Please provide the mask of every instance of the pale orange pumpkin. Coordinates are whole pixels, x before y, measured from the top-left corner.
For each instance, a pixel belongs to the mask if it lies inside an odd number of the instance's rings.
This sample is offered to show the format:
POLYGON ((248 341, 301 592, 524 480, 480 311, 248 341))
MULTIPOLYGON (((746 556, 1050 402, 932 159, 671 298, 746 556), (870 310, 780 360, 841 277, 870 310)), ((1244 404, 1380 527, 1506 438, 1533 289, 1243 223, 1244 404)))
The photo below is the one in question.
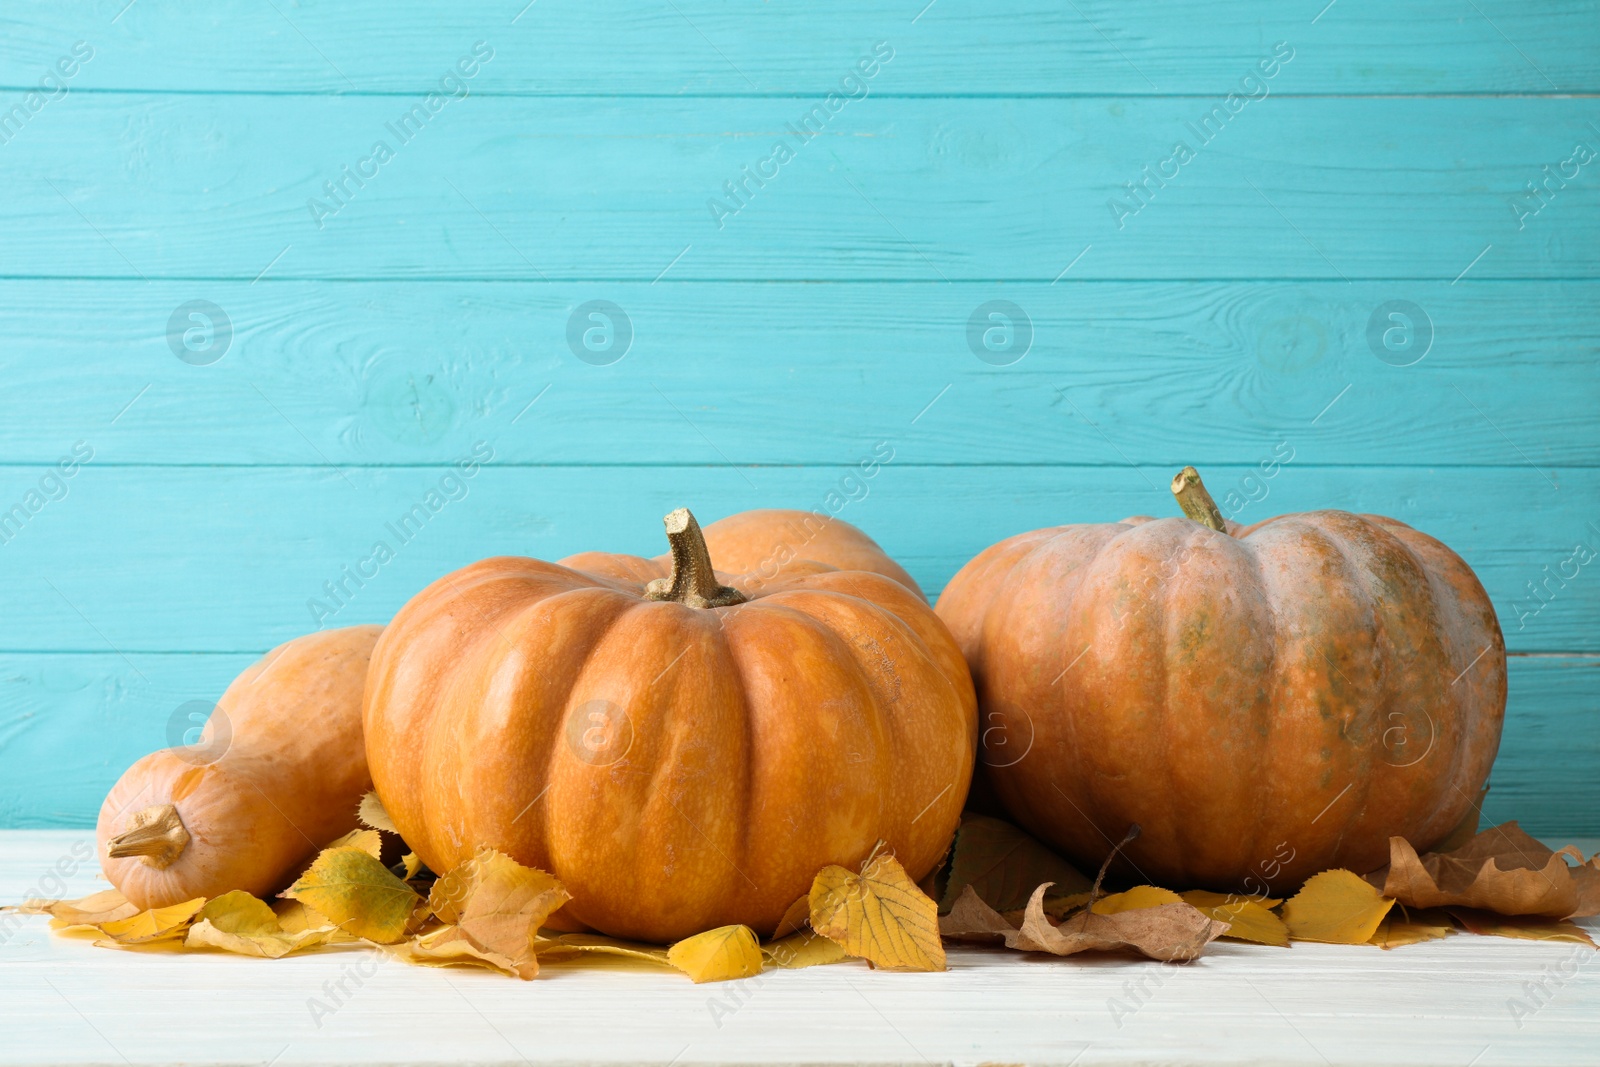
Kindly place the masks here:
POLYGON ((239 675, 221 696, 196 745, 157 751, 134 763, 112 788, 100 811, 97 834, 103 872, 129 901, 142 908, 160 907, 239 889, 264 897, 286 886, 325 844, 356 827, 360 798, 371 789, 361 731, 361 703, 368 661, 382 628, 368 625, 312 633, 280 645, 239 675))
POLYGON ((975 750, 975 704, 967 669, 949 634, 920 595, 889 577, 796 559, 756 591, 739 574, 716 575, 697 523, 683 508, 667 517, 670 561, 591 553, 569 560, 584 569, 525 558, 491 558, 444 577, 420 593, 396 615, 374 653, 366 693, 365 740, 377 791, 399 832, 431 869, 447 870, 487 844, 558 877, 574 897, 562 914, 612 935, 664 942, 734 922, 768 933, 827 863, 859 864, 882 840, 915 878, 927 874, 948 847, 967 791, 975 750))
POLYGON ((1311 874, 1338 866, 1365 873, 1388 861, 1390 835, 1401 835, 1425 852, 1474 811, 1497 750, 1507 694, 1505 646, 1493 607, 1470 567, 1442 543, 1394 519, 1330 510, 1280 516, 1244 528, 1225 523, 1191 467, 1172 486, 1188 517, 1055 527, 1018 535, 982 551, 953 578, 936 604, 972 666, 981 708, 983 770, 1012 818, 1086 867, 1096 866, 1132 823, 1143 827, 1121 870, 1129 877, 1165 886, 1251 892, 1292 890, 1311 874))

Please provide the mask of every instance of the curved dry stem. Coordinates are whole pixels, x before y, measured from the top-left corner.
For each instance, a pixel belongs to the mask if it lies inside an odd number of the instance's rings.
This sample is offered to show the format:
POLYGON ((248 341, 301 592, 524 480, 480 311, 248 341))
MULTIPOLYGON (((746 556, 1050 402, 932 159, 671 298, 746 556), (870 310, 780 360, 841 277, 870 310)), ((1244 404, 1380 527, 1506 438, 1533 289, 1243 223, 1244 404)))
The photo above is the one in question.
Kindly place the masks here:
POLYGON ((166 868, 181 855, 191 838, 173 804, 162 804, 146 808, 134 814, 128 829, 107 841, 106 854, 112 858, 143 857, 146 864, 159 869, 166 868))
POLYGON ((1187 466, 1173 478, 1171 490, 1186 517, 1216 531, 1226 533, 1225 520, 1215 502, 1203 484, 1199 474, 1193 466, 1187 466))

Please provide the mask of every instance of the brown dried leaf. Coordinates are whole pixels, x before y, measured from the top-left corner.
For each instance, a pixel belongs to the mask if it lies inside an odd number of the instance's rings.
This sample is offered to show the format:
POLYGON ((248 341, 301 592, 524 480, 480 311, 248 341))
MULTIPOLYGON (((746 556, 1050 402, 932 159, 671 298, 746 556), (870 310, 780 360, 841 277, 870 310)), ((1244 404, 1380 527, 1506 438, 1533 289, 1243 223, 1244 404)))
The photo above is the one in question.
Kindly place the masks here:
POLYGON ((1305 882, 1300 891, 1283 905, 1282 917, 1292 940, 1340 944, 1361 944, 1369 942, 1394 904, 1367 881, 1347 870, 1333 869, 1313 876, 1305 882))
POLYGON ((1419 855, 1403 837, 1391 837, 1391 860, 1382 885, 1385 894, 1415 908, 1457 906, 1492 911, 1504 915, 1525 915, 1559 919, 1600 912, 1600 869, 1587 865, 1574 868, 1563 857, 1575 854, 1581 864, 1583 857, 1572 848, 1553 851, 1527 834, 1513 821, 1484 831, 1457 850, 1419 855))
POLYGON ((1472 934, 1531 940, 1579 943, 1597 947, 1587 931, 1568 920, 1529 916, 1505 916, 1494 913, 1464 908, 1451 907, 1445 910, 1472 934))
POLYGON ((859 875, 834 864, 817 873, 810 894, 810 919, 813 930, 839 943, 849 955, 866 959, 877 967, 921 971, 945 970, 945 954, 940 938, 936 902, 922 893, 893 856, 883 853, 870 856, 859 875))
POLYGON ((963 817, 951 853, 949 877, 940 904, 940 912, 948 912, 969 884, 980 898, 1000 912, 1024 907, 1035 887, 1048 881, 1057 885, 1059 897, 1089 890, 1091 882, 1081 872, 1023 831, 1002 820, 969 813, 963 817))
POLYGON ((988 905, 969 884, 965 887, 948 912, 939 918, 940 935, 950 940, 997 944, 1005 942, 1007 937, 1016 934, 1017 927, 988 905))
POLYGON ((1191 960, 1201 955, 1206 945, 1228 931, 1228 923, 1213 920, 1186 902, 1168 903, 1105 915, 1088 908, 1053 926, 1042 909, 1046 886, 1040 886, 1029 900, 1022 926, 1014 937, 1007 938, 1008 946, 1026 951, 1044 951, 1059 955, 1069 955, 1084 951, 1106 951, 1130 949, 1157 960, 1191 960))

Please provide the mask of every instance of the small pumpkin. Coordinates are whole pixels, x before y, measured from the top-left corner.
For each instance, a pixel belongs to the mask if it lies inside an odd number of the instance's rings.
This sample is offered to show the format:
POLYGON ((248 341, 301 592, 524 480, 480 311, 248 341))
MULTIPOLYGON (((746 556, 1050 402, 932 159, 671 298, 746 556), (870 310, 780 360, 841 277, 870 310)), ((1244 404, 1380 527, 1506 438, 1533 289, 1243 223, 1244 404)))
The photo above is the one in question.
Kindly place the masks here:
POLYGON ((101 806, 97 830, 102 869, 109 880, 139 908, 156 908, 239 889, 264 897, 287 885, 323 845, 356 827, 360 798, 371 789, 361 731, 361 704, 368 662, 382 627, 369 625, 322 631, 283 643, 239 675, 221 696, 196 745, 162 750, 141 758, 122 775, 101 806))
POLYGON ((1390 835, 1401 835, 1425 851, 1470 817, 1497 752, 1507 692, 1504 641, 1490 601, 1468 565, 1442 543, 1392 518, 1330 510, 1284 515, 1242 528, 1225 522, 1192 467, 1184 469, 1171 487, 1187 517, 1054 527, 1018 535, 982 551, 953 578, 936 604, 971 664, 980 700, 983 769, 1004 807, 1022 825, 1085 866, 1094 866, 1133 822, 1144 831, 1127 849, 1124 871, 1154 884, 1257 893, 1295 888, 1311 874, 1337 866, 1367 872, 1388 861, 1390 835))
POLYGON ((927 874, 947 849, 965 797, 976 749, 976 707, 967 668, 947 630, 919 594, 881 574, 798 561, 756 588, 747 575, 715 573, 699 524, 681 508, 665 518, 671 553, 666 561, 592 552, 560 564, 510 556, 483 560, 434 582, 397 613, 374 652, 364 707, 367 753, 379 796, 401 835, 432 870, 448 870, 486 845, 557 876, 573 895, 563 914, 611 935, 662 943, 732 923, 770 932, 827 864, 858 865, 881 839, 915 878, 927 874))
MULTIPOLYGON (((792 509, 754 509, 719 519, 701 529, 708 552, 723 571, 741 575, 740 587, 752 592, 818 562, 838 570, 872 572, 895 580, 919 596, 926 598, 916 581, 862 530, 844 521, 815 512, 792 509)), ((559 562, 580 571, 593 563, 602 567, 616 567, 616 555, 597 551, 572 555, 559 562)), ((670 562, 670 555, 657 556, 637 575, 646 579, 659 575, 670 562)))

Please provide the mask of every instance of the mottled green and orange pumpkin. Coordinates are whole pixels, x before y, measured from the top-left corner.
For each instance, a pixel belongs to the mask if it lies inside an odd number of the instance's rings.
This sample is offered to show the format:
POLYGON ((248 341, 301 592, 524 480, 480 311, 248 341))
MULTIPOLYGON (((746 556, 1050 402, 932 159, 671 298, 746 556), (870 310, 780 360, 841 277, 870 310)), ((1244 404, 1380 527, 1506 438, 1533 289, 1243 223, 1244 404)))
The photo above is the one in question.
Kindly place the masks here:
POLYGON ((1061 526, 1017 535, 982 551, 953 578, 936 604, 971 665, 979 696, 983 769, 1004 807, 1023 826, 1086 866, 1095 866, 1134 822, 1144 832, 1126 851, 1125 874, 1162 885, 1256 892, 1294 888, 1309 875, 1335 866, 1366 872, 1388 861, 1390 835, 1402 835, 1423 851, 1472 815, 1497 751, 1507 694, 1505 644, 1490 601, 1467 563, 1440 542, 1392 518, 1330 510, 1284 515, 1242 528, 1225 522, 1190 467, 1173 482, 1186 517, 1061 526))

